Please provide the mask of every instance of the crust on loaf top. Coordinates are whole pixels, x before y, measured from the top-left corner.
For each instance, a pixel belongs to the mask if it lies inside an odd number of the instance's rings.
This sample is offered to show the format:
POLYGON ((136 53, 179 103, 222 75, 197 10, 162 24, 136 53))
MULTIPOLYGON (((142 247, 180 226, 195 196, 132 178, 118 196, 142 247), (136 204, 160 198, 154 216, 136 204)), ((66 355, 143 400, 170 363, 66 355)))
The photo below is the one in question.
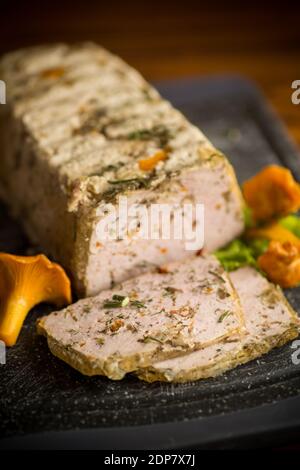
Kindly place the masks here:
POLYGON ((224 156, 214 148, 207 138, 167 101, 132 68, 119 58, 93 43, 82 43, 73 45, 57 44, 24 49, 4 56, 0 64, 1 73, 8 86, 8 103, 30 137, 35 152, 48 162, 49 166, 58 173, 60 184, 69 197, 69 210, 74 211, 81 205, 92 204, 104 198, 110 200, 120 194, 143 188, 157 188, 186 168, 203 165, 228 167, 228 176, 237 188, 234 174, 224 156), (159 150, 166 152, 167 158, 157 164, 153 171, 141 171, 138 160, 152 155, 159 150))

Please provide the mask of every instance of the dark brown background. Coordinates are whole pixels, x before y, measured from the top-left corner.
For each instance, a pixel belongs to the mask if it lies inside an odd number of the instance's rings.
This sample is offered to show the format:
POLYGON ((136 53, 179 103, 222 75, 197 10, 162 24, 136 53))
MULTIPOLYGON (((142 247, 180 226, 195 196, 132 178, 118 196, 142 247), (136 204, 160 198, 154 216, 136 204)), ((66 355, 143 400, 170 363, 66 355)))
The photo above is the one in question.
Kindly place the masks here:
POLYGON ((285 1, 278 5, 267 2, 239 2, 199 1, 183 0, 179 2, 175 0, 123 1, 110 0, 102 1, 81 1, 21 2, 0 0, 0 53, 33 44, 63 40, 72 41, 91 39, 96 41, 118 54, 139 70, 148 80, 155 79, 221 73, 235 73, 242 74, 256 81, 262 88, 288 126, 291 133, 300 145, 300 105, 296 106, 291 103, 291 82, 300 78, 300 3, 285 1))

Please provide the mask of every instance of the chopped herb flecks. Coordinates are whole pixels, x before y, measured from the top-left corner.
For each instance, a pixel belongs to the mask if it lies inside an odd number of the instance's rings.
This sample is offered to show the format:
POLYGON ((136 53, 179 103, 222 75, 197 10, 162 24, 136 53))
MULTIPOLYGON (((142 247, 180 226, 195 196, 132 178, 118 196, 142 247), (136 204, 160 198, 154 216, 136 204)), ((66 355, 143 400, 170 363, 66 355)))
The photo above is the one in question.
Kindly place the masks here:
POLYGON ((225 281, 223 277, 218 273, 215 271, 210 270, 207 272, 212 275, 219 279, 222 283, 225 283, 225 281))
POLYGON ((222 321, 228 317, 228 316, 232 315, 232 312, 230 311, 226 311, 222 313, 218 320, 218 323, 224 322, 222 321))
POLYGON ((158 142, 161 147, 165 147, 173 136, 172 132, 164 126, 160 125, 157 125, 149 129, 143 129, 131 132, 127 136, 129 140, 144 140, 142 141, 154 140, 158 142))
POLYGON ((182 290, 180 289, 169 286, 168 286, 164 288, 165 292, 165 295, 171 295, 176 293, 177 292, 182 292, 182 290))
POLYGON ((225 289, 221 288, 218 288, 217 292, 218 298, 222 300, 230 296, 229 291, 228 293, 225 289))
POLYGON ((116 164, 110 164, 105 166, 97 171, 92 172, 88 174, 89 177, 94 176, 103 176, 106 172, 110 172, 117 171, 120 167, 124 166, 124 162, 119 162, 116 164))
POLYGON ((108 180, 108 184, 109 183, 113 185, 130 185, 138 187, 146 187, 149 183, 149 178, 146 178, 136 177, 134 178, 123 179, 113 180, 108 180))
POLYGON ((128 305, 133 306, 139 308, 144 308, 145 304, 142 302, 138 300, 132 300, 127 296, 125 296, 114 294, 111 299, 109 299, 105 300, 103 304, 103 308, 120 308, 128 306, 128 305))
POLYGON ((182 292, 182 290, 171 286, 166 286, 168 287, 164 287, 164 291, 163 296, 166 297, 168 297, 167 296, 171 298, 174 303, 176 299, 176 293, 182 292))
POLYGON ((138 308, 145 308, 145 304, 142 302, 138 300, 132 300, 131 302, 130 300, 130 305, 133 306, 137 307, 138 308))
POLYGON ((157 342, 161 344, 163 344, 163 341, 158 338, 157 338, 150 336, 144 336, 143 338, 138 340, 140 342, 146 343, 153 342, 157 342))
POLYGON ((100 346, 104 345, 105 341, 104 338, 100 337, 96 339, 96 343, 100 346))
POLYGON ((113 295, 111 300, 106 300, 103 305, 104 308, 115 308, 126 307, 129 303, 130 300, 129 297, 118 295, 114 294, 116 295, 113 295))

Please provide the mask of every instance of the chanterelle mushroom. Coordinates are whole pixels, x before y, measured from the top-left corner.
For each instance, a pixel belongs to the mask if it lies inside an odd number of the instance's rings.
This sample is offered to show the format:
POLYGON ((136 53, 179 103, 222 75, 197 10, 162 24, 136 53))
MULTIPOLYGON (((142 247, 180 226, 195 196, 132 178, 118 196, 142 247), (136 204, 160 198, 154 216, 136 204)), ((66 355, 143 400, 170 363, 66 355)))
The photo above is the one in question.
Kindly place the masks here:
POLYGON ((294 287, 300 284, 300 259, 299 248, 289 241, 282 243, 278 241, 271 241, 268 248, 258 259, 258 265, 267 275, 270 280, 284 288, 294 287))
POLYGON ((0 340, 4 341, 8 347, 15 344, 24 321, 31 308, 42 302, 54 303, 58 307, 71 303, 71 290, 70 281, 62 267, 55 263, 52 263, 48 258, 43 255, 31 256, 17 256, 5 253, 0 253, 0 340))
POLYGON ((277 241, 281 243, 287 242, 287 241, 296 246, 300 251, 300 238, 296 236, 296 235, 286 228, 282 226, 279 222, 272 222, 266 225, 252 228, 248 229, 245 234, 246 238, 255 239, 264 239, 277 241))
POLYGON ((243 194, 246 202, 252 211, 252 215, 255 221, 262 221, 283 216, 297 211, 300 207, 300 185, 294 179, 291 173, 288 169, 275 165, 271 165, 262 169, 258 174, 246 181, 243 185, 243 194))

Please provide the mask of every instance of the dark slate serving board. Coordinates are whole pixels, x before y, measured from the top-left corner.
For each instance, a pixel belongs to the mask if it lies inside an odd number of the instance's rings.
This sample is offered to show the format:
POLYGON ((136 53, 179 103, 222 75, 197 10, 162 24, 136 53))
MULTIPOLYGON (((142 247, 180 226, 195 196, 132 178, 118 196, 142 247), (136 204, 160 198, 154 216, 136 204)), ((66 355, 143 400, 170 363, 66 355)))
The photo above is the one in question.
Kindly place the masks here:
MULTIPOLYGON (((50 306, 35 308, 28 317, 17 345, 7 351, 7 364, 0 367, 0 448, 97 448, 116 449, 204 447, 234 447, 276 439, 283 442, 284 437, 300 432, 300 367, 293 364, 291 358, 293 350, 289 344, 257 360, 233 370, 218 378, 180 385, 154 383, 149 385, 131 376, 120 382, 113 382, 101 377, 86 378, 50 354, 45 339, 36 336, 34 325, 37 317, 52 310, 50 306)), ((230 157, 241 182, 267 164, 274 162, 290 167, 300 181, 299 155, 278 120, 270 110, 258 90, 248 81, 233 77, 218 77, 214 78, 170 81, 157 84, 161 93, 203 130, 214 143, 230 157)), ((24 253, 28 244, 19 227, 8 218, 3 207, 0 214, 0 250, 24 253)), ((294 307, 300 312, 300 288, 286 293, 294 307)))

